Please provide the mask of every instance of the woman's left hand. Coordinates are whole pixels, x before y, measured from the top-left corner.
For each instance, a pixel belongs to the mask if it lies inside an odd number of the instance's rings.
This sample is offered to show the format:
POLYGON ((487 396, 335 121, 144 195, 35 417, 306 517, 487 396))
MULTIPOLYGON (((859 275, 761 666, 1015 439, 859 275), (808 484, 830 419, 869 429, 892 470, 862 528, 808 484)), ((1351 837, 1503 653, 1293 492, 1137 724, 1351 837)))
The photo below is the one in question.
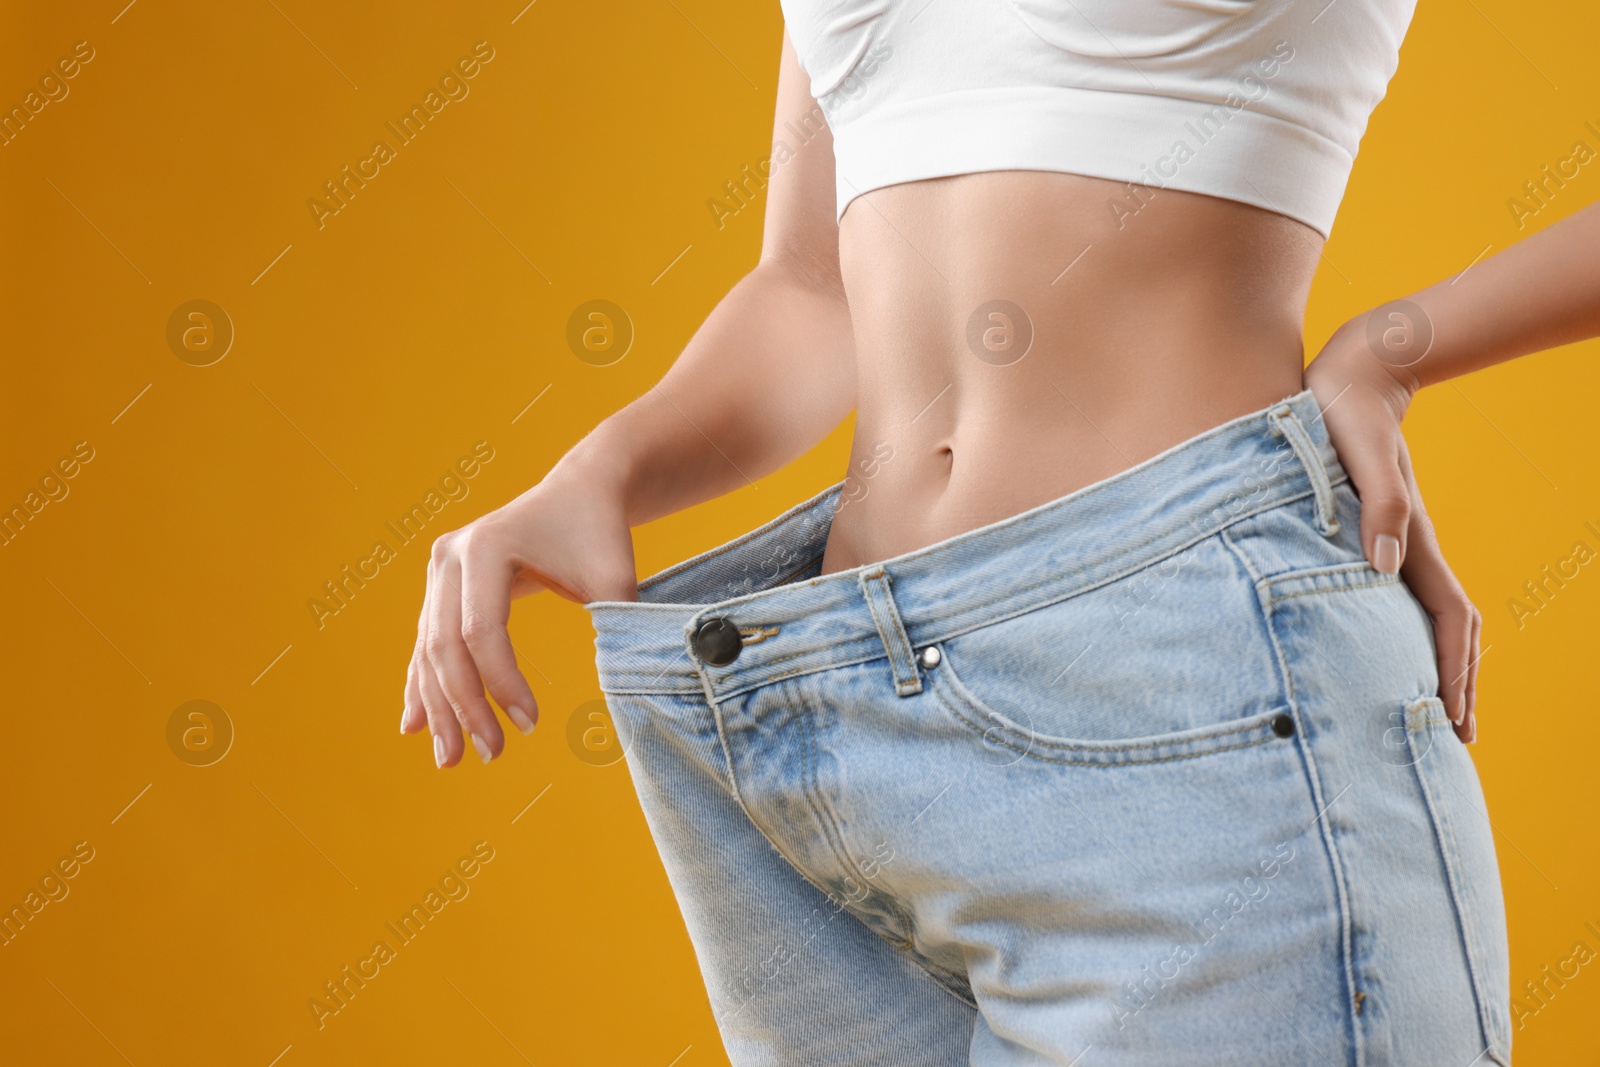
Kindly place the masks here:
POLYGON ((1305 371, 1305 383, 1318 400, 1332 443, 1361 500, 1361 536, 1364 555, 1380 573, 1398 573, 1432 617, 1438 661, 1439 693, 1459 739, 1470 743, 1476 736, 1474 708, 1482 617, 1447 564, 1422 501, 1400 425, 1417 387, 1417 379, 1403 368, 1383 361, 1367 344, 1364 315, 1339 328, 1305 371))

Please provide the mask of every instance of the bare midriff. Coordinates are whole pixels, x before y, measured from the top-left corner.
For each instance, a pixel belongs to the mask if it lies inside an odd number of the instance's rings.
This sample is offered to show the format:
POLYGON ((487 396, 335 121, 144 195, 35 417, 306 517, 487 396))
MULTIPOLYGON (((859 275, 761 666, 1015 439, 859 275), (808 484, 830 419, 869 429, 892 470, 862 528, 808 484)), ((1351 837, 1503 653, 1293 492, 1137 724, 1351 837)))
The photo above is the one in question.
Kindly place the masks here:
POLYGON ((894 185, 856 197, 840 221, 841 268, 852 317, 859 399, 849 471, 824 554, 823 574, 890 558, 1006 518, 1106 479, 1214 426, 1267 406, 1302 389, 1304 308, 1323 242, 1316 230, 1286 216, 1234 201, 1164 188, 1135 199, 1123 183, 1053 172, 999 171, 894 185))

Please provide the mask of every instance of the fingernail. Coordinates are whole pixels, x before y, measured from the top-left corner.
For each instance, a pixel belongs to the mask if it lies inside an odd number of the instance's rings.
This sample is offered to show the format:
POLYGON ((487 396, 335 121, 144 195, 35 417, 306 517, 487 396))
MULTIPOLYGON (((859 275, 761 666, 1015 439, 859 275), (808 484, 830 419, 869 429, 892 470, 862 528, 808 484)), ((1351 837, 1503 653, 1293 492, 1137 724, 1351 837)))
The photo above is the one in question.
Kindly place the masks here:
POLYGON ((1388 534, 1378 534, 1374 542, 1374 566, 1378 571, 1388 574, 1397 574, 1400 568, 1400 544, 1397 538, 1388 534))
POLYGON ((1469 713, 1466 718, 1467 724, 1467 744, 1475 743, 1477 736, 1476 722, 1475 715, 1469 713))
POLYGON ((406 724, 409 714, 409 708, 403 708, 402 717, 400 724, 400 731, 403 735, 406 731, 406 724))
POLYGON ((437 767, 443 768, 446 760, 446 749, 444 740, 442 736, 435 735, 433 741, 434 753, 437 767))
POLYGON ((535 723, 519 706, 510 705, 505 708, 508 715, 513 721, 523 735, 529 735, 535 729, 535 723))
POLYGON ((482 762, 486 764, 493 758, 493 754, 489 747, 476 733, 470 735, 473 744, 478 753, 482 762))

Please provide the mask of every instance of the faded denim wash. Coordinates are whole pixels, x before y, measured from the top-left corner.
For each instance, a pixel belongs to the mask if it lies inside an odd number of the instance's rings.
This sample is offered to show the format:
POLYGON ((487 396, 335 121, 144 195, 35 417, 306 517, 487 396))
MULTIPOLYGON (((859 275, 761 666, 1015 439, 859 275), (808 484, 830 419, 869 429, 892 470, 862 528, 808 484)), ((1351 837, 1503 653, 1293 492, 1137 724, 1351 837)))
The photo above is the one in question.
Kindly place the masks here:
POLYGON ((736 1066, 952 1065, 1465 1067, 1510 1061, 1509 965, 1499 871, 1479 779, 1440 702, 1430 619, 1405 585, 1366 563, 1359 542, 1359 503, 1331 446, 1314 396, 1305 392, 1202 434, 1108 480, 992 524, 887 560, 820 577, 820 561, 842 482, 744 536, 661 572, 639 585, 639 602, 591 602, 599 675, 638 795, 680 905, 729 1057, 736 1066), (720 616, 732 648, 706 657, 697 630, 720 616))

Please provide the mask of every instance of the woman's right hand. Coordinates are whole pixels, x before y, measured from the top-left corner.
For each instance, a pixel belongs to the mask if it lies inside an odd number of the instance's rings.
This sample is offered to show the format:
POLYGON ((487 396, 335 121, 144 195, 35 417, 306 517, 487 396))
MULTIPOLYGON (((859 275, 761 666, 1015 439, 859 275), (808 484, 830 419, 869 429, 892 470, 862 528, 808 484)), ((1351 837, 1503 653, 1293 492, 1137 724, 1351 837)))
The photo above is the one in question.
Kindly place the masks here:
POLYGON ((401 733, 408 734, 429 726, 437 767, 455 766, 464 752, 468 736, 485 763, 503 751, 504 734, 484 690, 524 735, 532 732, 539 711, 506 629, 512 600, 547 588, 579 604, 605 600, 637 600, 637 582, 631 534, 622 482, 574 461, 571 454, 544 479, 510 503, 434 541, 416 642, 407 675, 401 733))

